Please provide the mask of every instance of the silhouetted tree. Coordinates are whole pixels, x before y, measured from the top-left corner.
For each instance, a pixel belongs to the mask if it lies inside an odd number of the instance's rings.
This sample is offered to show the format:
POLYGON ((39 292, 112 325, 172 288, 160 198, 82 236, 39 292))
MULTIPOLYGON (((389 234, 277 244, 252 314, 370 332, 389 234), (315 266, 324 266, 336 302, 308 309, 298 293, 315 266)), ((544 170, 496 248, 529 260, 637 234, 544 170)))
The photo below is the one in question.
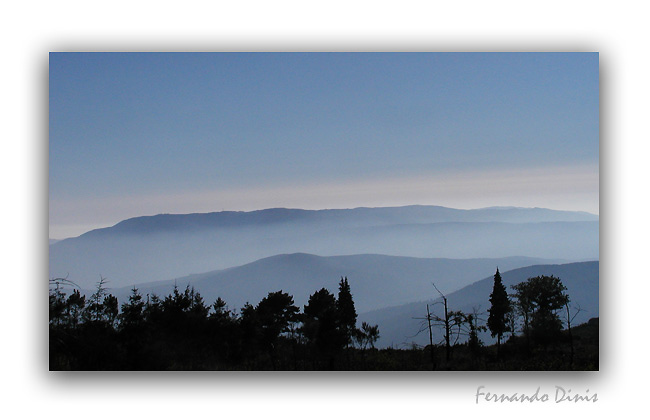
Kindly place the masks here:
POLYGON ((487 329, 484 325, 480 325, 479 322, 481 319, 479 315, 478 310, 474 307, 473 313, 465 315, 465 322, 468 328, 469 328, 467 345, 473 358, 475 359, 480 355, 483 344, 478 335, 479 331, 480 332, 486 331, 487 329))
POLYGON ((142 300, 142 297, 136 287, 133 287, 128 303, 121 304, 121 312, 119 315, 121 329, 132 328, 137 326, 141 326, 144 320, 144 310, 145 304, 142 300))
POLYGON ((361 328, 355 331, 355 340, 361 348, 363 351, 369 346, 374 349, 374 344, 380 337, 378 324, 373 326, 364 321, 362 324, 361 328))
POLYGON ((207 353, 207 341, 202 338, 207 332, 207 317, 209 309, 205 304, 200 294, 194 288, 187 285, 182 293, 175 285, 172 293, 165 297, 161 305, 162 310, 160 321, 158 325, 159 339, 163 342, 168 353, 164 358, 170 361, 170 369, 200 369, 207 353))
POLYGON ((76 298, 66 299, 66 295, 63 290, 63 286, 77 286, 65 278, 49 279, 49 365, 51 370, 66 370, 75 369, 75 354, 78 343, 73 330, 76 328, 76 322, 73 320, 72 309, 75 305, 76 298))
POLYGON ((211 307, 211 311, 208 316, 208 332, 207 337, 213 352, 213 356, 217 359, 217 363, 226 365, 230 364, 237 363, 241 360, 244 354, 240 349, 240 334, 241 330, 237 316, 228 307, 225 301, 219 296, 211 307))
POLYGON ((189 284, 183 293, 179 292, 179 288, 175 285, 172 293, 165 297, 165 298, 162 302, 162 308, 167 318, 172 318, 177 320, 181 318, 179 315, 189 310, 192 305, 193 301, 190 291, 189 284))
POLYGON ((248 302, 247 301, 240 311, 239 325, 242 343, 242 356, 245 358, 252 359, 259 353, 261 337, 261 324, 259 319, 259 315, 255 307, 248 302))
POLYGON ((146 322, 152 325, 155 325, 159 323, 161 318, 162 312, 162 302, 160 298, 157 294, 154 293, 150 295, 147 295, 147 299, 143 311, 143 315, 146 322))
POLYGON ((339 291, 337 303, 338 314, 339 318, 341 331, 346 341, 346 347, 351 343, 356 327, 357 315, 353 299, 347 277, 342 277, 339 284, 339 291))
POLYGON ((106 285, 106 279, 100 276, 96 291, 91 296, 82 314, 82 321, 74 331, 75 342, 73 359, 74 369, 89 370, 107 370, 116 369, 122 358, 118 344, 118 340, 116 336, 115 323, 119 308, 117 298, 107 293, 106 285))
POLYGON ((570 369, 573 369, 573 365, 575 352, 574 345, 574 340, 572 332, 572 323, 574 319, 582 310, 578 304, 574 309, 576 310, 572 317, 569 305, 570 301, 567 295, 566 303, 565 301, 566 315, 567 329, 569 338, 570 346, 570 359, 569 363, 570 369))
POLYGON ((100 276, 96 291, 90 296, 88 307, 87 305, 83 315, 85 322, 101 322, 107 320, 107 312, 104 306, 104 301, 107 296, 106 287, 105 288, 106 279, 100 276))
POLYGON ((102 304, 103 310, 102 318, 110 327, 114 327, 116 322, 119 311, 119 304, 117 298, 111 294, 106 295, 102 304))
POLYGON ((494 277, 493 291, 490 295, 490 302, 491 306, 488 311, 489 313, 487 324, 492 337, 497 337, 497 359, 499 356, 499 351, 503 334, 508 330, 508 319, 509 315, 512 310, 510 300, 506 290, 502 282, 498 267, 494 277))
POLYGON ((325 357, 329 360, 330 369, 333 368, 334 356, 345 344, 346 338, 339 328, 338 312, 336 298, 327 289, 323 288, 310 296, 308 303, 304 308, 303 332, 320 356, 325 357))
MULTIPOLYGON (((50 325, 70 324, 69 320, 67 319, 70 314, 70 304, 75 303, 76 299, 74 297, 72 302, 68 299, 66 301, 66 295, 63 288, 66 286, 78 287, 76 284, 66 278, 55 278, 49 280, 49 321, 50 325)), ((77 290, 73 291, 78 294, 77 290)))
POLYGON ((200 293, 193 288, 195 287, 191 287, 190 292, 190 306, 188 310, 189 317, 191 322, 203 322, 207 319, 210 309, 205 303, 200 293))
POLYGON ((516 292, 517 306, 524 317, 524 331, 527 337, 529 336, 542 344, 546 344, 557 336, 562 328, 562 323, 557 312, 565 306, 569 299, 565 292, 566 288, 558 277, 551 276, 536 276, 513 286, 516 292))
POLYGON ((50 325, 58 325, 62 324, 65 314, 66 304, 65 293, 63 293, 61 289, 57 288, 53 292, 51 291, 49 295, 49 321, 50 325))
POLYGON ((299 309, 294 304, 293 297, 286 293, 280 291, 276 292, 272 292, 262 299, 256 308, 257 316, 261 331, 261 336, 263 344, 271 358, 274 369, 276 368, 276 364, 275 360, 276 354, 275 350, 278 337, 283 333, 289 331, 289 325, 296 319, 299 309))
POLYGON ((209 316, 210 319, 219 320, 232 320, 233 316, 232 311, 229 310, 225 301, 220 297, 218 297, 215 302, 212 306, 213 312, 209 316))
POLYGON ((68 298, 66 302, 66 322, 68 326, 72 328, 76 328, 81 321, 82 315, 85 308, 85 303, 86 299, 85 296, 82 296, 79 291, 75 289, 71 295, 68 298))
POLYGON ((137 288, 134 286, 128 302, 121 305, 121 312, 118 316, 119 322, 119 336, 125 352, 125 359, 123 363, 125 369, 133 370, 144 369, 150 367, 154 367, 148 364, 150 360, 144 349, 144 343, 150 341, 151 338, 145 324, 144 312, 145 304, 137 288))
POLYGON ((445 347, 446 360, 449 361, 451 356, 451 331, 453 326, 452 322, 454 319, 459 320, 460 318, 454 317, 455 313, 449 311, 448 306, 447 298, 437 287, 434 283, 432 283, 434 287, 441 297, 444 307, 444 318, 439 317, 434 315, 427 315, 432 316, 434 320, 438 323, 442 323, 445 331, 444 335, 445 347))

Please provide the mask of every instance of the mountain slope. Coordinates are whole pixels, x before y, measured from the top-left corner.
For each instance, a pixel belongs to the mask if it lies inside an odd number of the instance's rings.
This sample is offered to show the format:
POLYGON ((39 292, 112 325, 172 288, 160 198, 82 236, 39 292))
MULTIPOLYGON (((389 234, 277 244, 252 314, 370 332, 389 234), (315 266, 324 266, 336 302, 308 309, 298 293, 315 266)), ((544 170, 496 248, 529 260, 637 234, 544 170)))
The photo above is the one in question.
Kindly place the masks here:
MULTIPOLYGON (((554 275, 561 279, 571 300, 571 308, 578 306, 582 309, 573 322, 576 325, 587 321, 591 318, 599 316, 599 261, 556 265, 536 265, 507 271, 500 266, 500 270, 503 282, 508 292, 512 292, 511 286, 535 276, 544 275, 554 275)), ((381 337, 377 344, 381 347, 392 346, 407 346, 411 343, 422 345, 428 344, 428 330, 417 334, 422 328, 422 318, 426 316, 426 305, 429 304, 433 312, 440 316, 443 315, 442 306, 436 296, 435 290, 431 287, 430 295, 431 299, 365 313, 359 315, 359 322, 365 321, 379 326, 381 337)), ((493 275, 447 295, 449 310, 461 310, 469 314, 475 308, 484 313, 483 318, 487 320, 487 311, 490 307, 489 298, 493 285, 493 275)), ((434 331, 434 343, 440 342, 444 333, 437 327, 434 331)), ((494 341, 487 332, 480 337, 486 343, 494 341)))
POLYGON ((380 254, 419 257, 468 258, 525 255, 542 258, 580 260, 598 258, 598 217, 587 213, 554 211, 545 209, 496 208, 473 210, 460 210, 431 206, 410 206, 390 208, 309 211, 290 209, 271 209, 252 212, 227 212, 181 215, 161 215, 129 219, 109 228, 95 230, 75 238, 65 239, 50 246, 50 277, 66 277, 85 287, 92 287, 102 274, 117 287, 237 266, 268 256, 301 252, 322 255, 380 254))
MULTIPOLYGON (((468 259, 464 260, 415 258, 378 255, 362 255, 323 257, 307 254, 287 254, 266 258, 242 266, 164 281, 137 285, 142 295, 155 293, 161 296, 171 293, 175 283, 181 290, 190 285, 200 292, 207 304, 213 303, 218 296, 224 299, 231 309, 240 309, 247 301, 255 305, 270 292, 282 290, 294 296, 295 303, 301 307, 307 303, 309 295, 324 287, 334 294, 338 294, 338 282, 343 275, 348 277, 358 312, 406 303, 432 294, 431 282, 435 282, 444 292, 452 292, 495 270, 497 266, 505 270, 540 263, 540 258, 515 257, 495 259, 468 259)), ((122 302, 126 301, 132 287, 109 290, 122 302)))

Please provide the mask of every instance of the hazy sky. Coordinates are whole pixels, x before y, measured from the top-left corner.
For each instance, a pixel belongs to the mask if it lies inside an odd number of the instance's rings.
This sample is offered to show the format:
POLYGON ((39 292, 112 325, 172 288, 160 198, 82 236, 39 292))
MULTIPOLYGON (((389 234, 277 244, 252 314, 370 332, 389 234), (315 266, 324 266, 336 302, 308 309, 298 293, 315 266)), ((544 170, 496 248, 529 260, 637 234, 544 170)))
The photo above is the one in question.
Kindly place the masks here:
POLYGON ((73 237, 93 228, 112 225, 129 217, 154 214, 261 209, 271 207, 321 208, 421 204, 432 204, 463 208, 512 205, 598 212, 599 108, 598 53, 212 53, 51 53, 50 58, 50 169, 50 238, 73 237))

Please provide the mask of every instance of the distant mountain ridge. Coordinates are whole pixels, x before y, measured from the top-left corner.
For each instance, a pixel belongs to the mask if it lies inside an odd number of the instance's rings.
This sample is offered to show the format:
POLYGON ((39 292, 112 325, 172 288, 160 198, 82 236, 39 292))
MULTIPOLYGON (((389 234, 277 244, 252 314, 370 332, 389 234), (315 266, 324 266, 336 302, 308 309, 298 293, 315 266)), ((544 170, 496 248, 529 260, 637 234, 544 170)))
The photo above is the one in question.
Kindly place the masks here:
POLYGON ((436 206, 396 207, 325 210, 271 209, 248 212, 227 212, 147 216, 125 220, 112 227, 91 231, 78 237, 66 239, 50 245, 49 277, 66 277, 85 287, 91 287, 101 275, 109 279, 115 287, 161 280, 236 266, 279 254, 307 253, 318 255, 342 255, 375 254, 429 258, 493 258, 520 255, 547 259, 582 260, 598 258, 599 232, 598 216, 580 212, 569 212, 544 209, 498 208, 460 210, 436 206))
POLYGON ((435 206, 412 205, 400 207, 361 207, 350 209, 335 209, 309 210, 286 208, 274 208, 252 211, 228 211, 205 213, 175 214, 162 214, 136 217, 124 220, 111 227, 93 230, 80 236, 92 236, 110 232, 135 233, 151 233, 163 231, 196 230, 211 228, 239 227, 287 223, 317 222, 324 223, 334 223, 344 226, 372 226, 396 224, 419 224, 449 222, 504 222, 511 223, 596 221, 600 218, 592 213, 554 210, 539 208, 503 207, 494 207, 466 210, 435 206))

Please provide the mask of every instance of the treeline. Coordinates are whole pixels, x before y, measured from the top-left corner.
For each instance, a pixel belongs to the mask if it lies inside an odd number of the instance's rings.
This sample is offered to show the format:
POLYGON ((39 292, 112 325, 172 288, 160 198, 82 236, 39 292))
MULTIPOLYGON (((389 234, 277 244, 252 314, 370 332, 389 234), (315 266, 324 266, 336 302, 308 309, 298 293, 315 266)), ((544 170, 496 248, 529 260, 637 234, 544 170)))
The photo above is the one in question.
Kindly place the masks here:
POLYGON ((570 306, 570 298, 561 280, 554 276, 538 276, 529 278, 525 281, 511 286, 514 291, 513 295, 508 295, 502 281, 498 268, 494 276, 493 290, 490 296, 491 305, 487 322, 487 327, 490 331, 492 336, 497 338, 497 357, 503 335, 509 333, 512 339, 515 335, 517 320, 523 333, 526 353, 530 353, 535 346, 545 349, 555 342, 562 341, 563 322, 560 316, 561 311, 565 310, 569 343, 571 347, 570 360, 571 364, 574 356, 571 323, 577 312, 572 314, 570 306))
POLYGON ((363 361, 364 351, 373 348, 379 336, 378 327, 364 323, 357 329, 357 314, 347 278, 341 278, 337 297, 324 288, 313 293, 301 312, 290 295, 281 291, 271 292, 255 306, 248 303, 238 312, 229 309, 225 301, 220 298, 210 305, 206 304, 199 292, 188 286, 182 291, 176 287, 165 298, 154 295, 143 297, 135 287, 127 301, 120 306, 116 298, 106 291, 104 278, 99 283, 96 292, 88 299, 75 289, 69 296, 63 290, 65 279, 52 279, 49 300, 50 370, 333 370, 355 369, 363 361))
POLYGON ((598 319, 576 328, 571 322, 580 309, 571 307, 566 288, 558 277, 550 276, 533 277, 512 287, 512 293, 508 294, 497 269, 486 320, 476 309, 471 313, 454 310, 454 304, 438 291, 441 299, 433 304, 442 306, 434 314, 428 304, 422 322, 421 333, 428 331, 430 344, 424 347, 415 345, 408 349, 375 349, 380 334, 378 326, 364 323, 358 329, 355 305, 347 277, 341 279, 337 296, 324 288, 313 293, 302 310, 296 306, 292 296, 282 291, 272 292, 255 305, 248 303, 238 310, 231 310, 221 298, 210 304, 206 303, 199 292, 188 286, 183 290, 176 287, 167 296, 143 295, 134 287, 128 301, 121 304, 105 289, 105 280, 101 279, 95 292, 88 299, 77 290, 68 295, 63 291, 71 289, 65 279, 50 280, 49 311, 50 370, 598 370, 598 319), (487 331, 497 340, 496 345, 486 346, 480 338, 481 333, 487 331))
POLYGON ((440 310, 444 315, 433 314, 428 306, 420 333, 428 328, 430 343, 428 347, 432 369, 452 370, 456 369, 475 370, 596 370, 598 366, 598 319, 591 319, 588 325, 581 326, 576 334, 572 321, 581 309, 571 305, 571 300, 561 280, 554 276, 537 276, 512 286, 512 293, 508 294, 497 268, 494 279, 487 319, 475 307, 472 314, 453 310, 453 304, 436 288, 441 298, 437 303, 443 306, 440 310), (488 331, 497 341, 496 345, 486 347, 479 337, 479 333, 488 331), (432 327, 442 330, 442 339, 434 344, 432 327), (467 339, 460 344, 462 336, 467 339))

